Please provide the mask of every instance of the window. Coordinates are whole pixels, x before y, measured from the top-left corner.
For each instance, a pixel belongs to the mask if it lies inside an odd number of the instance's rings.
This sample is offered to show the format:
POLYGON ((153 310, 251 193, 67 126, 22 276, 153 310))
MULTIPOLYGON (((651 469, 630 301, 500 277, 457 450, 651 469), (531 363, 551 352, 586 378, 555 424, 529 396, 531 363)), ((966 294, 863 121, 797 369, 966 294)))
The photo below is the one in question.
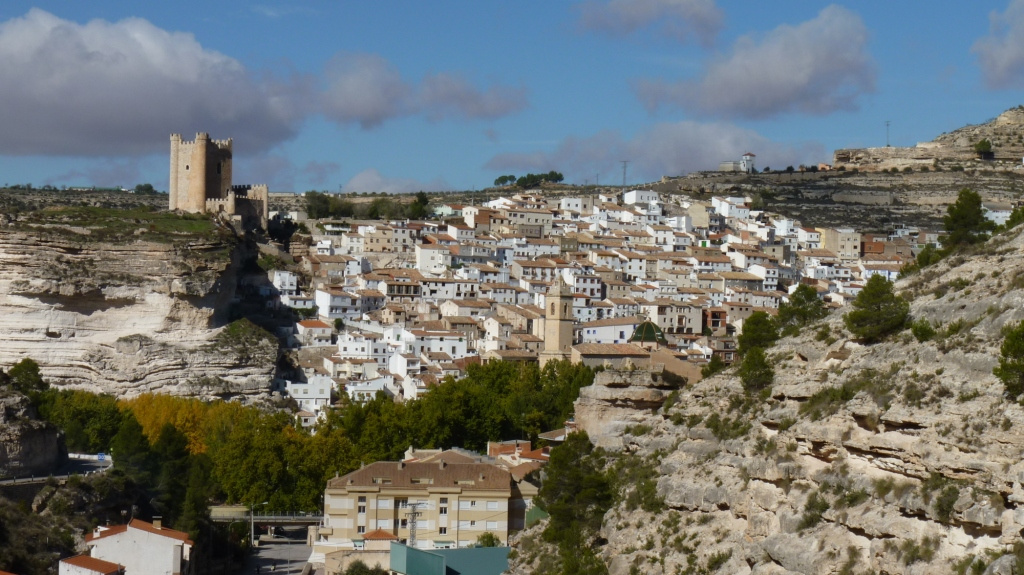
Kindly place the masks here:
POLYGON ((498 528, 498 522, 496 521, 487 521, 486 524, 486 529, 490 531, 497 530, 498 528))
POLYGON ((493 511, 498 510, 498 502, 496 501, 487 501, 486 507, 488 511, 493 511))
POLYGON ((440 527, 439 530, 439 535, 447 535, 447 527, 440 527))
POLYGON ((366 527, 364 526, 357 526, 357 532, 358 534, 362 534, 365 533, 366 529, 366 527))
POLYGON ((400 520, 400 528, 404 529, 407 528, 408 528, 408 519, 404 519, 404 518, 400 520))
POLYGON ((366 510, 366 496, 358 496, 358 514, 365 514, 366 510))

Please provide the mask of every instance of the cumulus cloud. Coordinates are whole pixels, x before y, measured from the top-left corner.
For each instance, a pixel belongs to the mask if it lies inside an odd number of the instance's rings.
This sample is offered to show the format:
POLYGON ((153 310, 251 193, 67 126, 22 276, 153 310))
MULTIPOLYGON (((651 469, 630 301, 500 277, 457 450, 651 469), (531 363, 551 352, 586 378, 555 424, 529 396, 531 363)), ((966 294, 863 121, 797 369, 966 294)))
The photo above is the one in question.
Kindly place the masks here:
POLYGON ((875 89, 874 63, 867 50, 868 32, 860 16, 834 4, 823 9, 816 18, 795 26, 783 25, 759 39, 744 37, 737 41, 729 54, 714 59, 698 81, 673 82, 642 80, 634 84, 635 93, 650 111, 664 105, 673 105, 727 117, 765 118, 782 113, 793 112, 822 115, 836 111, 856 109, 858 97, 875 89))
POLYGON ((1024 86, 1024 1, 1014 0, 1004 13, 992 12, 990 16, 990 31, 988 35, 978 40, 971 50, 977 55, 986 86, 995 89, 1020 88, 1024 86))
POLYGON ((395 194, 412 193, 420 191, 432 191, 451 190, 450 185, 441 178, 425 182, 406 178, 388 178, 375 169, 367 169, 355 175, 343 187, 343 192, 352 193, 383 192, 389 194, 395 194))
POLYGON ((594 0, 585 2, 579 6, 580 23, 583 28, 615 35, 626 35, 649 27, 658 33, 680 41, 688 41, 693 38, 703 45, 711 45, 722 27, 723 15, 713 0, 619 0, 599 1, 594 0))
POLYGON ((563 140, 554 151, 497 155, 487 162, 485 168, 499 172, 543 172, 554 170, 562 171, 571 182, 591 178, 596 174, 605 174, 611 183, 618 181, 620 160, 630 160, 627 177, 630 182, 658 180, 664 175, 673 176, 701 170, 715 169, 722 160, 737 160, 745 152, 752 152, 758 155, 757 165, 780 167, 815 162, 826 154, 822 145, 813 143, 797 147, 777 144, 752 131, 731 124, 684 122, 658 124, 628 140, 613 132, 602 132, 586 138, 571 137, 563 140))
POLYGON ((433 121, 445 118, 492 119, 516 113, 527 106, 526 89, 494 86, 482 92, 460 76, 452 73, 442 73, 426 77, 417 85, 403 78, 397 69, 383 57, 371 54, 345 53, 335 56, 328 64, 325 71, 326 89, 322 96, 322 110, 328 118, 339 123, 357 123, 364 129, 377 127, 386 120, 416 114, 423 114, 433 121))
POLYGON ((367 129, 391 118, 419 114, 432 118, 490 119, 516 112, 526 106, 525 90, 495 87, 480 91, 456 75, 445 73, 426 78, 418 85, 405 80, 389 62, 375 55, 341 55, 326 66, 321 86, 310 76, 295 74, 285 77, 250 69, 232 57, 204 48, 192 34, 165 31, 142 19, 131 18, 115 22, 95 20, 80 25, 39 9, 31 9, 25 16, 0 22, 0 126, 0 155, 113 156, 159 154, 168 151, 168 134, 180 133, 188 139, 201 130, 216 138, 233 137, 240 155, 264 153, 296 135, 304 120, 317 112, 343 124, 356 123, 367 129))
POLYGON ((40 9, 33 9, 24 16, 0 23, 0 123, 5 128, 0 136, 0 153, 96 156, 122 154, 136 155, 167 150, 168 133, 206 131, 214 135, 231 135, 251 149, 265 149, 295 134, 298 122, 301 81, 258 78, 235 59, 202 47, 191 34, 167 32, 137 17, 112 23, 96 19, 84 25, 61 19, 40 9))

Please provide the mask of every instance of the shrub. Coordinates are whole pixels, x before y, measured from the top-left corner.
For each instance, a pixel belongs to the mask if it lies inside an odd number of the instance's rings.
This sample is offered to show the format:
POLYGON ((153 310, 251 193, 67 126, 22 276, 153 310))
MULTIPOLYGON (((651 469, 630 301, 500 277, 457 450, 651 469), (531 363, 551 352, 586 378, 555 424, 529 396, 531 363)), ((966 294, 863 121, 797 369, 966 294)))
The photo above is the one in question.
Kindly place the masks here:
POLYGON ((800 531, 816 526, 822 519, 824 513, 830 509, 830 505, 828 501, 817 492, 814 492, 808 499, 804 509, 804 513, 798 526, 800 531))
POLYGON ((918 342, 924 342, 930 340, 935 337, 936 332, 929 321, 923 318, 920 318, 912 323, 911 328, 911 332, 918 342))

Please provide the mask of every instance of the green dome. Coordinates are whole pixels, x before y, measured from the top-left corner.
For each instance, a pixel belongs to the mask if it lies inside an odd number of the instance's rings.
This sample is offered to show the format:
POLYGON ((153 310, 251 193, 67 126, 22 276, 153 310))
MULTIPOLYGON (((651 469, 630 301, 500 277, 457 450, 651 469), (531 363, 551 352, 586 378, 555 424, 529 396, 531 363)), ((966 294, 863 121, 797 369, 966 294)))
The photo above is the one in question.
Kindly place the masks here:
POLYGON ((650 320, 646 320, 637 326, 628 342, 655 343, 667 345, 667 341, 665 337, 662 329, 650 320))

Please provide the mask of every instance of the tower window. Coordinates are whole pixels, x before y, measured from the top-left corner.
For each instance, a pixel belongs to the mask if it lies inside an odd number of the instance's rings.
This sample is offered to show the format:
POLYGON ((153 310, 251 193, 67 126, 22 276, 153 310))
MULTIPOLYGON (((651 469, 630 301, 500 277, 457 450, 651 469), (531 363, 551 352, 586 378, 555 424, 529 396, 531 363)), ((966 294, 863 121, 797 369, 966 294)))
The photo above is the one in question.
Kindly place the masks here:
POLYGON ((216 172, 217 174, 221 174, 222 168, 222 164, 220 163, 217 164, 216 172))
POLYGON ((187 172, 190 168, 190 166, 188 165, 187 166, 186 164, 185 169, 187 172))

